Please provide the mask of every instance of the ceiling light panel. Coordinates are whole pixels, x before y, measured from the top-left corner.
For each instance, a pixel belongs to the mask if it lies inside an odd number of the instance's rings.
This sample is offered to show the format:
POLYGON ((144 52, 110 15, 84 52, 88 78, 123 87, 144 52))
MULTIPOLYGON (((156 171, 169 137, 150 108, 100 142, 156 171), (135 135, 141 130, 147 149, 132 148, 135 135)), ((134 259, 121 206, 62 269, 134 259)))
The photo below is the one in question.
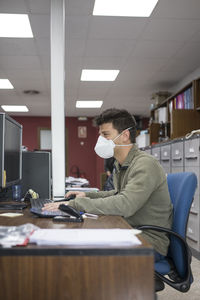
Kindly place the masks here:
POLYGON ((14 89, 13 85, 11 83, 8 79, 0 79, 0 89, 14 89))
POLYGON ((119 70, 99 70, 83 69, 82 72, 81 77, 81 81, 114 81, 118 75, 119 74, 119 70))
POLYGON ((30 110, 26 107, 28 106, 22 105, 1 105, 1 107, 4 111, 9 112, 27 112, 30 110))
POLYGON ((76 108, 100 108, 102 106, 103 102, 104 101, 96 100, 80 100, 76 101, 76 108))
POLYGON ((32 30, 30 24, 29 18, 27 14, 0 14, 0 37, 15 38, 33 38, 33 35, 32 30))
POLYGON ((93 15, 112 16, 137 17, 148 17, 150 16, 158 1, 159 0, 96 0, 94 6, 93 15))

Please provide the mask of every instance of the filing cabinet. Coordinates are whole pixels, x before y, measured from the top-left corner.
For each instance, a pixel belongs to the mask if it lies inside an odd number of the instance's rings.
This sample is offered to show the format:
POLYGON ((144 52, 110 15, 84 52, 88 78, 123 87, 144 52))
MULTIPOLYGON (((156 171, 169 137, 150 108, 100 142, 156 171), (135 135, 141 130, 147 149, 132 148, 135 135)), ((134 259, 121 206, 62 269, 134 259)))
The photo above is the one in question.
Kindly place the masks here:
POLYGON ((190 140, 185 140, 184 144, 185 156, 185 167, 190 166, 188 167, 195 166, 193 167, 199 166, 199 136, 198 138, 188 139, 190 140))
POLYGON ((188 245, 194 249, 199 252, 200 248, 200 242, 199 237, 200 233, 199 226, 199 216, 198 214, 190 213, 188 221, 187 230, 187 234, 186 232, 187 237, 187 241, 188 245))
POLYGON ((187 241, 190 247, 191 247, 200 253, 200 205, 199 207, 200 195, 199 185, 200 175, 200 157, 199 159, 200 153, 200 140, 199 135, 195 137, 188 140, 185 140, 184 145, 184 151, 185 153, 184 157, 185 171, 188 172, 193 172, 196 174, 198 183, 193 202, 191 208, 188 222, 187 231, 187 241))
POLYGON ((183 138, 177 139, 170 142, 153 145, 151 149, 151 154, 160 162, 164 169, 165 173, 190 172, 194 172, 197 177, 197 188, 194 197, 189 216, 186 235, 188 244, 192 249, 193 254, 200 260, 200 135, 197 135, 187 140, 183 138))
POLYGON ((166 175, 170 173, 171 173, 171 144, 164 144, 166 145, 161 145, 160 150, 160 162, 166 174, 166 175))
POLYGON ((160 163, 160 145, 157 145, 153 147, 151 152, 152 156, 154 156, 160 163))
POLYGON ((183 139, 172 143, 171 146, 171 171, 172 173, 183 172, 184 170, 184 144, 183 139))

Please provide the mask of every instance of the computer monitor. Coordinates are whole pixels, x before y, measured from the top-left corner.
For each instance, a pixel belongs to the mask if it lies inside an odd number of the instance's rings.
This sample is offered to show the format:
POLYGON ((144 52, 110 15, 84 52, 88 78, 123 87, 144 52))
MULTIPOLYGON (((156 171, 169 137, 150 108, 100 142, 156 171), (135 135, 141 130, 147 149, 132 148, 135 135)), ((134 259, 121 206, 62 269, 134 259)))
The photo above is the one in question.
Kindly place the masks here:
POLYGON ((26 193, 29 189, 31 189, 38 193, 40 198, 51 198, 51 154, 50 152, 42 151, 33 151, 35 152, 27 151, 23 152, 22 153, 22 196, 24 197, 26 193))
POLYGON ((4 113, 0 113, 0 188, 6 188, 13 185, 20 183, 22 178, 22 125, 21 125, 13 119, 4 113))

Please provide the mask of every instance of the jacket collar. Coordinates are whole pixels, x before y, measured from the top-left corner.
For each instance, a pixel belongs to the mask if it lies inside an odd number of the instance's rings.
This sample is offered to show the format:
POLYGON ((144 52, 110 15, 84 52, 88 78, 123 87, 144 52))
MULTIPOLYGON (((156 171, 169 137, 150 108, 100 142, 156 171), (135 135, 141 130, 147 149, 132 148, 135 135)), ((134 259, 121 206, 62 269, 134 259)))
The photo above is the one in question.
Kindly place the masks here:
POLYGON ((128 168, 131 163, 133 159, 136 155, 139 150, 138 151, 138 147, 135 143, 132 148, 130 150, 123 164, 121 165, 116 161, 115 160, 114 167, 117 170, 115 171, 126 170, 128 168))

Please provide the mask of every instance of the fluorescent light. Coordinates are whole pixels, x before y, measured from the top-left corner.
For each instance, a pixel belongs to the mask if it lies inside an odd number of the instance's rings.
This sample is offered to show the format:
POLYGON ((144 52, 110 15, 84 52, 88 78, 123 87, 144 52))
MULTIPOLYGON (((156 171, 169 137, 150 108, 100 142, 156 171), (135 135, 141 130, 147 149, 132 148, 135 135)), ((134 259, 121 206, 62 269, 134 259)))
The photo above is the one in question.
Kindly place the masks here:
POLYGON ((10 37, 21 38, 32 38, 33 36, 32 30, 30 25, 29 18, 27 14, 0 14, 0 37, 5 37, 12 38, 10 37))
POLYGON ((87 69, 83 69, 82 72, 81 77, 81 81, 114 81, 119 73, 119 70, 97 70, 87 69))
POLYGON ((10 81, 7 79, 0 79, 0 89, 13 89, 14 88, 10 81))
POLYGON ((7 112, 27 112, 30 110, 26 107, 28 106, 22 105, 1 105, 2 109, 7 112))
POLYGON ((148 17, 150 16, 158 1, 159 0, 96 0, 94 6, 93 15, 115 16, 138 17, 148 17))
POLYGON ((92 100, 79 100, 77 101, 76 102, 76 107, 79 108, 100 108, 102 106, 103 102, 104 101, 92 100))

